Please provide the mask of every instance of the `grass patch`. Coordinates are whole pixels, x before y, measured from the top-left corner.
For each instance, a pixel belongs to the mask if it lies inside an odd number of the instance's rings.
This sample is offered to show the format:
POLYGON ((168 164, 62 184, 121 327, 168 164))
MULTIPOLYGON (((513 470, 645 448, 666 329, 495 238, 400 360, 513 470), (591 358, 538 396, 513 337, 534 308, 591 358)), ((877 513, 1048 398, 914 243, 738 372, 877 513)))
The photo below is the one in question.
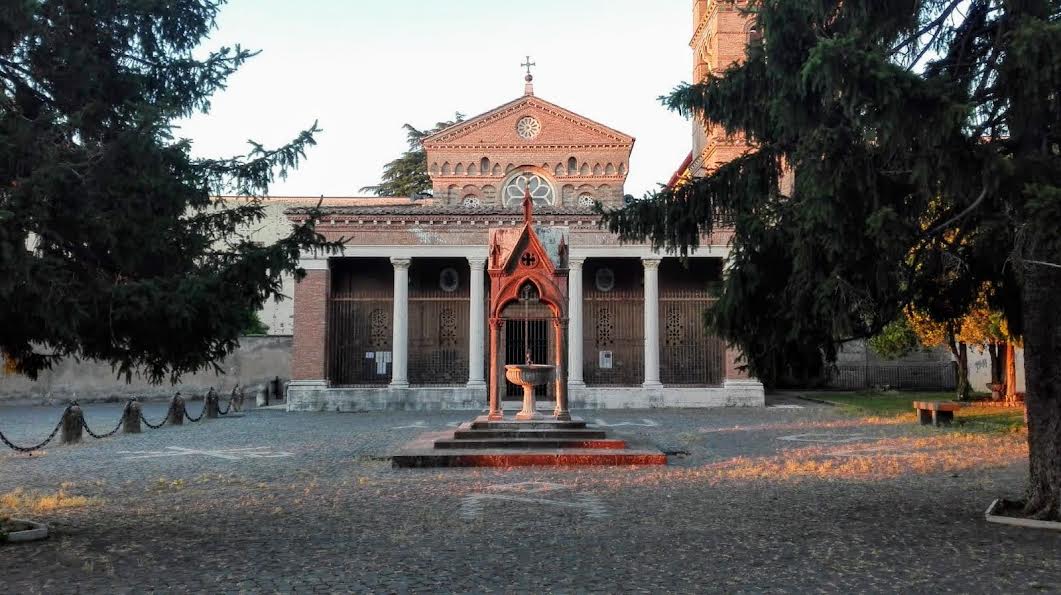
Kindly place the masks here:
POLYGON ((19 487, 10 492, 0 495, 0 517, 26 512, 35 513, 45 513, 59 510, 84 507, 95 504, 95 500, 82 496, 68 494, 62 487, 53 493, 28 492, 19 487))
MULTIPOLYGON (((953 392, 895 392, 861 391, 863 392, 843 393, 825 392, 804 394, 809 398, 833 404, 845 413, 865 417, 909 417, 911 422, 916 421, 912 406, 913 401, 946 401, 953 400, 953 392)), ((1019 407, 1007 408, 969 406, 960 410, 955 414, 956 423, 965 429, 975 431, 1007 432, 1020 431, 1024 426, 1024 409, 1019 407)))

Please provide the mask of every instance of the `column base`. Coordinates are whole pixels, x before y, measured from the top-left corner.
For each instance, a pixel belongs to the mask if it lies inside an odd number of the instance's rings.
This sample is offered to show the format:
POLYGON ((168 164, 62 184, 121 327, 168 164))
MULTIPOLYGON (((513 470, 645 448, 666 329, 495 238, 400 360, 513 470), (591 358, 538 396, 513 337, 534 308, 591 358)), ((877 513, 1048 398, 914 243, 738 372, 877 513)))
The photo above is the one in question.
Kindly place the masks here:
POLYGON ((484 388, 488 385, 485 381, 481 380, 477 380, 473 381, 468 381, 465 386, 468 388, 484 388))
POLYGON ((391 389, 408 389, 410 386, 408 382, 392 382, 387 386, 391 389))
POLYGON ((569 387, 584 387, 586 383, 582 380, 571 380, 569 379, 567 383, 569 387))
POLYGON ((651 382, 645 382, 642 384, 642 388, 649 389, 659 389, 663 388, 663 383, 656 381, 651 382))

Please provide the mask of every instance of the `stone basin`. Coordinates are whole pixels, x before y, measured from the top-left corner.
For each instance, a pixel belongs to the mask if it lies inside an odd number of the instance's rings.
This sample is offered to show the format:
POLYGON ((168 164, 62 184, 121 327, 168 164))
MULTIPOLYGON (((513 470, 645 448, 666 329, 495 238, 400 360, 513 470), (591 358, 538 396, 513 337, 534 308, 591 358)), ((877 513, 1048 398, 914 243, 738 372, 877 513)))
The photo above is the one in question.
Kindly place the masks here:
POLYGON ((553 380, 555 373, 555 366, 551 365, 533 364, 528 365, 506 365, 506 378, 513 383, 522 386, 534 386, 543 385, 553 380))
POLYGON ((506 377, 509 381, 522 387, 524 391, 523 408, 516 416, 516 420, 535 420, 544 418, 536 409, 534 390, 535 386, 547 384, 554 379, 556 367, 552 365, 533 364, 515 365, 505 365, 506 377))

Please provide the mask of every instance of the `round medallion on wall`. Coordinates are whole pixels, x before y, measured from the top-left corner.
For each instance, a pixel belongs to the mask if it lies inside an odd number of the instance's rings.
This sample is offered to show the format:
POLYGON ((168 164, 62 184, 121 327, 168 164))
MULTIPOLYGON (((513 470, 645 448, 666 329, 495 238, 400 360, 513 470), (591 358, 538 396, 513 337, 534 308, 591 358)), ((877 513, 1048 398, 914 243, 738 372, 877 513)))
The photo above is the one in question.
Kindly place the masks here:
POLYGON ((524 139, 534 139, 541 131, 541 125, 539 121, 533 117, 527 116, 518 120, 516 127, 517 134, 524 139))
POLYGON ((460 276, 457 270, 451 267, 447 267, 440 272, 439 281, 439 288, 445 292, 451 293, 456 291, 459 287, 460 276))
POLYGON ((615 286, 615 278, 614 271, 611 269, 606 267, 598 268, 595 274, 595 286, 599 292, 610 292, 615 286))

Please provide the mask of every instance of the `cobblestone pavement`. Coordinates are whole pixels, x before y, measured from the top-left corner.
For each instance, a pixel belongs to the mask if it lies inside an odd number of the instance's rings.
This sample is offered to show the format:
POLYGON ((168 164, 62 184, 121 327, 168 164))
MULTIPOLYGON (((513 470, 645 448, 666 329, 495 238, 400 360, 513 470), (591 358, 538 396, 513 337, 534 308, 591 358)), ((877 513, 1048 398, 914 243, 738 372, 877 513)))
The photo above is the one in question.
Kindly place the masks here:
MULTIPOLYGON (((819 463, 816 476, 780 465, 778 476, 755 475, 756 468, 801 449, 848 449, 891 439, 927 440, 956 432, 842 417, 835 409, 787 399, 765 409, 578 411, 591 422, 603 422, 617 435, 654 444, 677 454, 666 468, 611 468, 480 470, 395 470, 381 457, 415 436, 470 419, 472 412, 339 414, 251 410, 242 415, 70 446, 49 446, 45 453, 31 457, 0 449, 0 494, 16 491, 88 496, 88 505, 34 514, 52 526, 54 536, 43 542, 0 546, 0 592, 768 592, 1056 592, 1061 590, 1061 534, 985 524, 982 513, 993 497, 1019 495, 1027 473, 1020 457, 958 468, 846 477, 844 469, 819 463)), ((0 407, 0 430, 21 444, 41 439, 55 424, 60 408, 0 407)), ((121 405, 86 405, 87 421, 96 432, 109 430, 118 419, 121 405)), ((149 403, 144 410, 150 420, 161 419, 166 405, 149 403)))

